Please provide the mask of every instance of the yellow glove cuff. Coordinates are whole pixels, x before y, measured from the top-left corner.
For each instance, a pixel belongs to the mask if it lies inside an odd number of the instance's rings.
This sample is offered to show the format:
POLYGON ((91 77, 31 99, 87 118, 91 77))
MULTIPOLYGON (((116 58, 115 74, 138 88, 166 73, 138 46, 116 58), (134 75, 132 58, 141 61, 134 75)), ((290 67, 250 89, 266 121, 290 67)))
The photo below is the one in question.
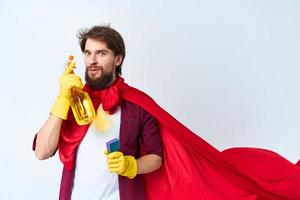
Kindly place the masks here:
POLYGON ((137 174, 137 163, 136 159, 132 156, 124 156, 125 166, 126 166, 123 172, 120 173, 120 175, 125 176, 131 179, 133 179, 137 174))
POLYGON ((58 97, 57 98, 53 106, 52 105, 51 114, 62 119, 67 119, 68 112, 70 107, 70 100, 66 99, 67 98, 58 97))

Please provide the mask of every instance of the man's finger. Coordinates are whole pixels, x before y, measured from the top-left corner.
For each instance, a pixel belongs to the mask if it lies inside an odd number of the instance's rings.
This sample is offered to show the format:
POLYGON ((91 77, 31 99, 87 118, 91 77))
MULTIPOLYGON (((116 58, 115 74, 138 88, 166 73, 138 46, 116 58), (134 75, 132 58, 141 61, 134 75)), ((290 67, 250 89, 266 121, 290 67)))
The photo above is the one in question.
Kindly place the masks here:
POLYGON ((73 69, 75 66, 75 62, 69 62, 68 65, 67 69, 65 70, 64 74, 69 74, 73 73, 73 69))

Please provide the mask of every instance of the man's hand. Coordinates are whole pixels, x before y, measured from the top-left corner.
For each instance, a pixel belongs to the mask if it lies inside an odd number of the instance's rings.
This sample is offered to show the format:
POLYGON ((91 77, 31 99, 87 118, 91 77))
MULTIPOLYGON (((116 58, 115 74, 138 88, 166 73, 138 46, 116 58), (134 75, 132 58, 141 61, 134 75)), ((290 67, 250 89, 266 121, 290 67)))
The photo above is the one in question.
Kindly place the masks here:
POLYGON ((112 153, 107 153, 109 152, 105 151, 105 155, 107 155, 107 163, 110 171, 129 178, 132 179, 137 175, 137 163, 136 159, 132 156, 124 156, 122 152, 117 151, 112 153))
POLYGON ((67 68, 60 78, 60 87, 59 94, 51 110, 51 114, 62 119, 66 119, 67 117, 68 111, 70 107, 71 91, 73 87, 79 88, 81 89, 83 87, 82 82, 79 76, 74 74, 73 72, 73 68, 75 63, 71 63, 67 68))

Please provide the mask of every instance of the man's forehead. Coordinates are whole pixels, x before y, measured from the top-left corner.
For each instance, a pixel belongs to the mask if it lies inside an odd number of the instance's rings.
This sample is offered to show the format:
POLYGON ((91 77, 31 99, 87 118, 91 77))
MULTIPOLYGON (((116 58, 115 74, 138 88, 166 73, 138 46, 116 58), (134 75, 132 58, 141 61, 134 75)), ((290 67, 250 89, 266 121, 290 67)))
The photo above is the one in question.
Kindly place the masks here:
POLYGON ((94 50, 105 50, 110 51, 110 50, 107 46, 106 42, 105 41, 101 41, 93 39, 88 38, 85 45, 85 50, 93 51, 94 50))

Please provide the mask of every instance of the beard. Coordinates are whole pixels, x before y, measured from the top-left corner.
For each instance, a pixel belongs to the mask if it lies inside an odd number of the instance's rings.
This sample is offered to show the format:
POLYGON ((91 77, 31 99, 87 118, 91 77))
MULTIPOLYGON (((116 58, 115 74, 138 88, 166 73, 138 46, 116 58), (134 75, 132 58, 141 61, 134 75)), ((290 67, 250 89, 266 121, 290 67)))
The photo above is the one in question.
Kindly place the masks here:
POLYGON ((102 69, 104 68, 100 68, 102 73, 101 74, 99 78, 93 79, 89 77, 88 72, 89 67, 87 67, 85 73, 85 80, 88 86, 92 89, 102 89, 109 86, 112 81, 113 81, 114 77, 114 71, 110 72, 106 72, 102 69))

